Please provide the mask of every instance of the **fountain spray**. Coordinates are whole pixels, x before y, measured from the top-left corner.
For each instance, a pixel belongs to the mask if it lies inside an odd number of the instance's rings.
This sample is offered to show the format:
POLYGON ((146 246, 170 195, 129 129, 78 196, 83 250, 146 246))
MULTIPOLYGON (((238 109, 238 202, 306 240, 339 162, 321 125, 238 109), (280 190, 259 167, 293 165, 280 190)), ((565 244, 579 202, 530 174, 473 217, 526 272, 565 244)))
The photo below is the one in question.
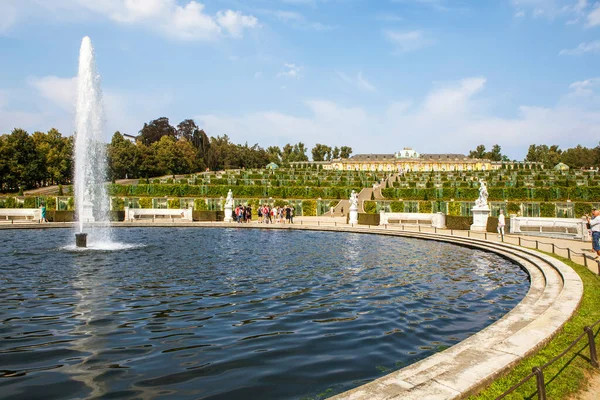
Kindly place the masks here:
POLYGON ((75 165, 74 182, 75 204, 78 217, 78 231, 76 235, 76 247, 86 247, 88 232, 92 241, 101 242, 110 242, 110 229, 98 227, 96 222, 109 222, 109 200, 105 186, 107 174, 105 145, 102 141, 104 126, 104 114, 102 102, 101 81, 100 77, 96 70, 95 57, 90 38, 86 36, 82 41, 80 51, 77 87, 76 122, 75 142, 74 149, 75 165))

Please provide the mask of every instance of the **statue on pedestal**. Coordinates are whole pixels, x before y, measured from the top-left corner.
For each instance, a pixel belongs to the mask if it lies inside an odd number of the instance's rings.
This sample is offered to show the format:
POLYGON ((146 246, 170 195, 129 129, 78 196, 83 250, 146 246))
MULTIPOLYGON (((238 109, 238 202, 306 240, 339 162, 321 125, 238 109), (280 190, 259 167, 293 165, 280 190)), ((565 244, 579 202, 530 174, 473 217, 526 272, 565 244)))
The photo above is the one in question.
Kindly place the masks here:
POLYGON ((350 201, 350 210, 357 209, 358 209, 358 194, 354 191, 356 190, 352 190, 349 201, 350 201))
POLYGON ((483 179, 479 179, 480 186, 479 191, 479 198, 475 201, 475 205, 478 207, 487 207, 488 205, 487 198, 488 200, 488 195, 487 186, 484 180, 483 179))
POLYGON ((353 190, 352 190, 349 201, 350 202, 349 215, 349 223, 352 224, 358 223, 358 194, 353 190))
POLYGON ((233 196, 231 188, 228 192, 225 203, 224 210, 224 221, 227 222, 232 222, 233 220, 233 196))
POLYGON ((228 192, 225 203, 225 207, 233 207, 233 196, 231 188, 228 192))

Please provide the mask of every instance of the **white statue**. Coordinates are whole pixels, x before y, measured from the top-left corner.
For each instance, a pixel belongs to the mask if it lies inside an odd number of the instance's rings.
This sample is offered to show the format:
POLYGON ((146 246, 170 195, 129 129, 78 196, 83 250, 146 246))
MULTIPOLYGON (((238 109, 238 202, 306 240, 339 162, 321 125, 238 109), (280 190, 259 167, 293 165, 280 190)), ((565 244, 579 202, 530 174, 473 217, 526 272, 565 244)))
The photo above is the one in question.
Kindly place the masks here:
POLYGON ((228 192, 225 203, 225 207, 233 207, 233 196, 231 188, 228 192))
POLYGON ((487 186, 484 180, 483 179, 479 179, 480 186, 479 191, 479 197, 475 202, 476 206, 479 207, 485 207, 488 205, 487 198, 488 200, 488 195, 487 186))
POLYGON ((349 201, 350 201, 350 209, 357 209, 358 207, 358 194, 353 190, 352 190, 349 201))

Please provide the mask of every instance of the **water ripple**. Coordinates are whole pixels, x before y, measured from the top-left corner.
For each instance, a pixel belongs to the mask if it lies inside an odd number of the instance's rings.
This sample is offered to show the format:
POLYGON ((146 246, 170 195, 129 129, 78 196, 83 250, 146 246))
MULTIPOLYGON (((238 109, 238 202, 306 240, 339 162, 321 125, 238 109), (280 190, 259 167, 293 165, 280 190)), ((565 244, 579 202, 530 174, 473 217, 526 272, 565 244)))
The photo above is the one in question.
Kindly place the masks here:
POLYGON ((116 244, 82 251, 72 246, 72 230, 0 231, 3 258, 0 274, 0 388, 3 398, 116 398, 247 399, 315 398, 334 394, 369 381, 449 347, 489 325, 517 304, 530 287, 525 273, 502 257, 449 244, 379 236, 320 232, 219 229, 132 229, 116 230, 116 244))

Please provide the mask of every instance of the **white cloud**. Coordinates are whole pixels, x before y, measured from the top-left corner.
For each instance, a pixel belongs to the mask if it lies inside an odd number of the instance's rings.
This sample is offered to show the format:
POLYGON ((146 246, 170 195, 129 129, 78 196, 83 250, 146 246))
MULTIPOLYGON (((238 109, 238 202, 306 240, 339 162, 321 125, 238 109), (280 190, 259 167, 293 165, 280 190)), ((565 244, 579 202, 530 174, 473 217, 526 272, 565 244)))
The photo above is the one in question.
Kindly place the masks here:
POLYGON ((600 25, 600 5, 597 5, 588 15, 587 17, 586 26, 590 27, 594 27, 600 25))
POLYGON ((362 91, 369 92, 373 92, 377 90, 375 86, 370 83, 363 75, 362 71, 359 71, 355 77, 351 77, 341 72, 337 72, 337 75, 345 82, 353 86, 362 91))
POLYGON ((542 107, 525 105, 518 107, 516 116, 509 118, 494 116, 486 109, 480 107, 479 94, 485 90, 485 78, 475 77, 447 84, 430 92, 422 102, 416 103, 409 100, 391 103, 382 111, 372 112, 363 107, 349 107, 327 100, 314 100, 303 102, 310 114, 304 117, 273 111, 267 111, 234 116, 226 115, 202 115, 197 117, 204 129, 213 134, 227 134, 234 141, 243 142, 249 137, 265 146, 303 141, 310 148, 316 143, 327 143, 352 146, 356 152, 389 152, 394 148, 409 146, 431 153, 465 153, 482 143, 489 147, 497 142, 511 158, 523 159, 530 144, 557 144, 563 148, 572 147, 575 142, 594 147, 600 134, 600 99, 593 90, 600 85, 600 79, 596 78, 572 84, 568 92, 552 107, 542 107))
POLYGON ((3 2, 5 3, 0 2, 0 33, 7 32, 15 23, 17 19, 17 13, 16 6, 8 2, 3 2))
POLYGON ((257 18, 230 9, 217 11, 215 15, 206 14, 204 4, 193 0, 181 5, 175 0, 19 0, 9 0, 8 8, 4 5, 0 5, 0 34, 4 25, 11 27, 17 18, 54 18, 62 21, 79 22, 99 17, 103 17, 120 24, 144 27, 146 29, 155 30, 167 36, 183 40, 197 40, 201 41, 216 40, 224 37, 241 38, 246 30, 260 27, 257 18), (10 15, 5 9, 14 11, 14 16, 10 20, 3 14, 10 15))
POLYGON ((528 13, 535 18, 546 18, 552 20, 559 18, 569 18, 566 24, 572 24, 577 23, 584 17, 590 7, 588 0, 511 0, 512 5, 516 8, 514 18, 523 18, 528 13))
POLYGON ((258 26, 258 21, 255 17, 242 15, 240 12, 236 12, 231 10, 227 10, 225 11, 219 11, 217 14, 217 20, 219 24, 228 31, 231 36, 237 38, 242 37, 243 30, 247 28, 253 28, 258 26))
POLYGON ((589 96, 594 94, 594 88, 600 86, 600 78, 592 78, 582 81, 578 81, 573 83, 568 87, 572 90, 572 94, 580 96, 589 96))
POLYGON ((402 32, 390 30, 385 30, 384 33, 385 37, 395 46, 395 53, 404 53, 418 50, 431 45, 435 42, 426 36, 422 30, 418 30, 402 32))
POLYGON ((327 31, 335 28, 336 27, 317 22, 309 21, 303 14, 294 11, 262 9, 256 11, 256 12, 276 19, 287 24, 294 28, 306 30, 319 31, 327 31))
POLYGON ((579 44, 576 48, 572 49, 564 49, 559 52, 560 55, 581 55, 587 53, 596 53, 600 52, 600 41, 594 41, 592 42, 579 44))
POLYGON ((292 63, 285 63, 284 66, 285 70, 278 73, 277 77, 282 77, 286 78, 299 79, 302 77, 301 73, 302 67, 296 65, 292 63))
POLYGON ((37 90, 39 95, 43 98, 50 101, 66 111, 73 112, 76 99, 77 78, 61 78, 53 76, 40 77, 42 78, 32 77, 28 79, 28 84, 37 90))
MULTIPOLYGON (((17 126, 32 132, 38 130, 46 131, 52 127, 59 129, 65 135, 70 135, 74 128, 74 118, 77 82, 77 78, 62 78, 54 76, 29 77, 27 81, 29 89, 21 91, 22 93, 0 90, 0 133, 10 132, 17 126), (33 106, 32 111, 24 112, 14 109, 14 104, 11 104, 11 98, 26 98, 28 103, 33 106)), ((163 113, 165 107, 174 101, 172 94, 163 92, 153 92, 135 93, 108 87, 103 90, 103 99, 106 123, 105 130, 105 138, 108 142, 116 130, 135 135, 145 122, 155 118, 163 113)))

